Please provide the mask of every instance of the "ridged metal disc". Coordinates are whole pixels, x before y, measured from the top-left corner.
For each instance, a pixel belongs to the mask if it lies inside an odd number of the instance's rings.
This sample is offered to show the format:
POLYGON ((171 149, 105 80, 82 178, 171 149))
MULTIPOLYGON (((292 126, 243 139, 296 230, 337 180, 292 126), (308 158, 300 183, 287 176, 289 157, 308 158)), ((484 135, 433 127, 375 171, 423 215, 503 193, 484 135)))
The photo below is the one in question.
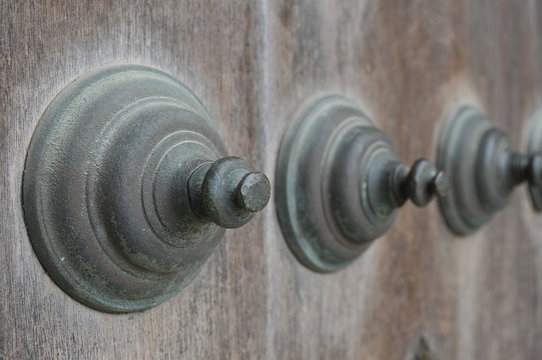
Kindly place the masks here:
POLYGON ((490 146, 493 142, 483 142, 485 136, 496 131, 486 116, 478 109, 472 106, 462 106, 447 120, 439 141, 437 155, 437 167, 450 177, 450 188, 447 196, 439 198, 439 206, 442 214, 450 229, 458 235, 466 235, 475 231, 485 224, 492 217, 495 212, 504 206, 508 199, 510 189, 502 186, 499 171, 499 161, 496 157, 509 149, 509 143, 505 136, 494 136, 497 140, 494 145, 490 146))
MULTIPOLYGON (((534 154, 542 154, 542 111, 539 111, 535 116, 529 128, 529 135, 527 152, 529 155, 534 154)), ((542 211, 542 188, 534 185, 529 185, 528 189, 531 200, 534 207, 536 211, 542 211)))
POLYGON ((391 226, 396 211, 387 205, 387 187, 379 185, 387 182, 380 178, 385 168, 398 159, 391 143, 384 133, 375 128, 366 115, 352 102, 340 96, 333 95, 319 99, 307 105, 295 117, 294 122, 284 137, 278 156, 275 190, 277 212, 282 232, 290 249, 302 264, 315 271, 322 272, 336 271, 346 266, 366 250, 371 243, 391 226))
POLYGON ((224 233, 223 229, 213 224, 203 224, 189 211, 184 211, 189 205, 186 193, 173 191, 185 186, 191 163, 200 159, 215 160, 227 155, 223 144, 202 104, 188 88, 165 73, 142 66, 121 65, 102 68, 87 73, 68 86, 54 99, 41 118, 31 142, 25 166, 23 191, 25 220, 34 250, 51 278, 65 291, 80 302, 99 310, 110 312, 128 312, 149 308, 170 298, 193 279, 224 233))

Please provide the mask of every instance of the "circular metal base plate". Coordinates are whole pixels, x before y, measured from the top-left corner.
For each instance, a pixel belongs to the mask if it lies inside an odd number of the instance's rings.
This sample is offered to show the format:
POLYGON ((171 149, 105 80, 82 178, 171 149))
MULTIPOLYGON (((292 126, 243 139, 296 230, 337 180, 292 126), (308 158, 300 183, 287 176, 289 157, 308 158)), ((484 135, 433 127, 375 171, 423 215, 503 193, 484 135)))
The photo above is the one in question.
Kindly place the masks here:
POLYGON ((497 156, 508 148, 509 144, 504 137, 499 137, 498 149, 481 149, 484 145, 483 137, 493 128, 486 116, 477 109, 471 106, 463 106, 454 113, 447 121, 440 137, 437 156, 437 167, 450 177, 450 187, 448 195, 439 199, 440 209, 450 229, 458 235, 467 235, 477 230, 489 220, 496 210, 502 207, 506 200, 507 189, 503 195, 494 175, 498 172, 498 161, 491 157, 497 156), (495 204, 489 205, 490 201, 482 199, 482 194, 494 194, 486 197, 494 200, 495 204), (489 157, 484 155, 489 153, 489 157))
MULTIPOLYGON (((536 114, 529 128, 529 135, 527 152, 529 155, 536 154, 542 154, 542 110, 536 114)), ((536 211, 542 211, 542 188, 538 186, 529 184, 528 188, 530 197, 533 205, 536 211)))
POLYGON ((190 171, 198 161, 212 161, 227 155, 223 144, 202 104, 185 86, 164 73, 143 66, 114 66, 96 70, 86 74, 65 88, 53 101, 42 116, 31 142, 25 168, 23 189, 25 220, 33 247, 45 269, 61 288, 79 301, 93 308, 109 312, 126 312, 146 309, 164 301, 175 294, 192 280, 225 231, 214 224, 204 224, 187 209, 189 200, 186 194, 174 190, 185 185, 190 171))
POLYGON ((302 264, 317 272, 332 272, 343 268, 360 255, 371 243, 391 226, 395 215, 394 207, 389 206, 387 187, 379 185, 386 182, 381 176, 387 176, 386 168, 393 162, 398 162, 396 154, 386 136, 372 125, 366 116, 356 105, 340 96, 328 96, 311 104, 296 116, 296 120, 283 139, 278 157, 275 189, 277 212, 282 231, 289 247, 302 264))

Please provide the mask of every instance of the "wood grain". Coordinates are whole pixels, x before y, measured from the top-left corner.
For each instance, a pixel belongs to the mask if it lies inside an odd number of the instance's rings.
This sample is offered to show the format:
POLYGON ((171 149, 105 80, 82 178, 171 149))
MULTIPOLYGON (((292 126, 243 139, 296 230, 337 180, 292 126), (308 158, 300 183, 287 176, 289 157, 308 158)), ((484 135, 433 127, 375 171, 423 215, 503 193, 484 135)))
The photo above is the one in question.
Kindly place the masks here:
POLYGON ((153 66, 172 74, 192 88, 217 120, 231 153, 246 157, 273 177, 276 152, 293 113, 308 98, 327 93, 342 93, 358 102, 394 140, 405 162, 421 156, 434 157, 436 138, 445 116, 458 102, 467 101, 481 105, 498 126, 509 132, 517 148, 522 148, 523 126, 542 103, 542 1, 533 0, 384 0, 176 1, 172 0, 4 1, 0 1, 0 250, 0 359, 412 359, 422 336, 438 359, 539 359, 542 353, 542 250, 541 236, 542 216, 533 213, 523 188, 515 193, 510 205, 479 233, 467 238, 454 238, 448 232, 434 204, 423 210, 410 205, 401 210, 393 229, 348 269, 332 275, 315 274, 299 265, 286 246, 276 220, 274 203, 250 225, 228 233, 221 246, 194 282, 178 296, 154 309, 130 315, 109 315, 90 310, 71 299, 51 282, 32 251, 23 223, 20 189, 25 153, 39 116, 54 96, 81 73, 96 66, 113 63, 135 63, 153 66))
POLYGON ((258 135, 258 85, 261 45, 258 21, 259 5, 246 2, 200 1, 185 2, 169 1, 54 1, 46 2, 24 1, 2 1, 0 33, 2 97, 1 101, 1 171, 2 176, 0 238, 0 282, 2 299, 0 311, 0 351, 6 358, 27 359, 87 359, 222 358, 243 359, 261 353, 265 346, 266 304, 265 265, 260 222, 256 221, 240 230, 230 232, 197 281, 172 301, 144 313, 116 316, 99 313, 78 304, 56 287, 44 272, 32 251, 23 222, 20 197, 21 179, 26 148, 41 113, 58 91, 84 71, 107 63, 135 63, 153 66, 168 72, 187 84, 206 104, 210 112, 220 122, 220 129, 231 152, 249 158, 258 167, 257 139, 258 135))

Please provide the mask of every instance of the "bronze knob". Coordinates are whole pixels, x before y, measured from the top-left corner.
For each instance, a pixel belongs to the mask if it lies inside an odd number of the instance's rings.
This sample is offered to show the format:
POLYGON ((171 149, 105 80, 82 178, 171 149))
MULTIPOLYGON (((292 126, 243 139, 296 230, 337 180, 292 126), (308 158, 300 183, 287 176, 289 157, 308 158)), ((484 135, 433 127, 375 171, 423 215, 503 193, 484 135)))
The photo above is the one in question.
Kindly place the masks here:
POLYGON ((256 171, 243 159, 228 156, 225 146, 204 106, 188 88, 165 73, 147 67, 123 65, 102 68, 87 73, 65 88, 51 103, 40 120, 31 142, 25 167, 23 193, 25 219, 33 247, 47 272, 62 289, 84 304, 102 311, 123 312, 142 310, 161 303, 179 291, 193 279, 223 236, 226 228, 235 228, 245 224, 264 208, 270 198, 270 185, 265 175, 256 171))
POLYGON ((373 241, 385 233, 392 225, 395 215, 395 210, 403 205, 408 198, 419 206, 425 206, 434 195, 444 196, 449 186, 447 179, 429 160, 421 159, 409 166, 401 162, 390 140, 381 130, 377 129, 369 119, 355 104, 340 96, 329 96, 315 102, 301 110, 282 142, 277 163, 276 192, 277 212, 282 231, 290 248, 302 263, 315 271, 326 272, 335 271, 347 265, 363 252, 373 241))

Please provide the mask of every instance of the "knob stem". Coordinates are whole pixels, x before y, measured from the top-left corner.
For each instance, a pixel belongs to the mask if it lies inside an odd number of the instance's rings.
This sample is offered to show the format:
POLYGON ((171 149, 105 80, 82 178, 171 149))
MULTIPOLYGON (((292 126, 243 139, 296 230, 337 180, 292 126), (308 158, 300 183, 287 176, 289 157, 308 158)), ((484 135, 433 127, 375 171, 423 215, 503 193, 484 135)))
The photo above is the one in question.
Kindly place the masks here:
POLYGON ((527 181, 533 186, 542 186, 542 156, 539 154, 533 154, 529 155, 513 152, 509 152, 507 155, 507 162, 509 173, 515 186, 527 181))
POLYGON ((435 166, 431 161, 422 158, 417 160, 411 167, 401 162, 395 166, 392 175, 391 192, 396 200, 397 207, 401 207, 408 198, 416 205, 420 207, 426 206, 435 195, 441 197, 445 196, 448 191, 449 185, 448 179, 442 171, 438 171, 435 166))

